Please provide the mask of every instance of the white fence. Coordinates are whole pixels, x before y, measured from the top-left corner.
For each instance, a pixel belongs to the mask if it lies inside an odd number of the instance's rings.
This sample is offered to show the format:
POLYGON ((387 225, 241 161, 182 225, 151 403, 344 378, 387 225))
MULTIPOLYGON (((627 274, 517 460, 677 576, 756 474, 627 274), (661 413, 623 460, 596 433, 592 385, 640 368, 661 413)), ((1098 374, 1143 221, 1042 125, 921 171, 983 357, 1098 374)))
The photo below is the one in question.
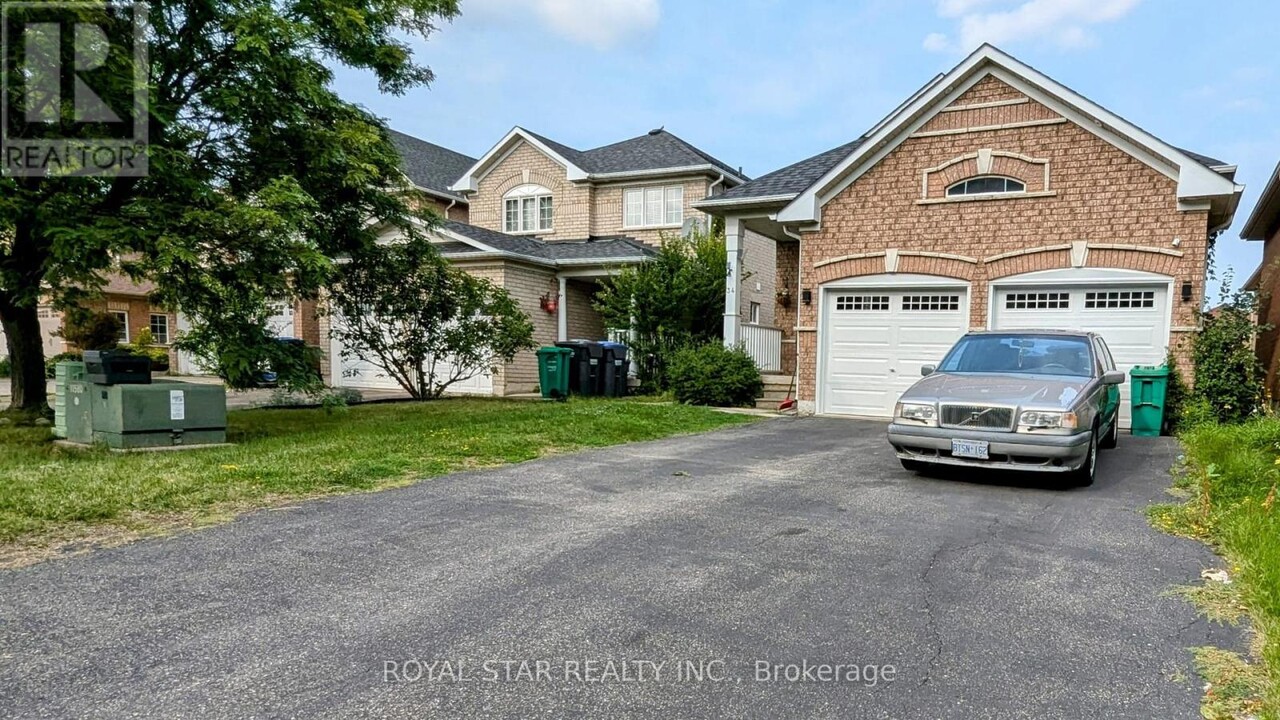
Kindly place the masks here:
POLYGON ((779 328, 745 323, 740 326, 740 343, 743 348, 755 361, 759 369, 763 372, 780 372, 782 368, 782 332, 779 328))

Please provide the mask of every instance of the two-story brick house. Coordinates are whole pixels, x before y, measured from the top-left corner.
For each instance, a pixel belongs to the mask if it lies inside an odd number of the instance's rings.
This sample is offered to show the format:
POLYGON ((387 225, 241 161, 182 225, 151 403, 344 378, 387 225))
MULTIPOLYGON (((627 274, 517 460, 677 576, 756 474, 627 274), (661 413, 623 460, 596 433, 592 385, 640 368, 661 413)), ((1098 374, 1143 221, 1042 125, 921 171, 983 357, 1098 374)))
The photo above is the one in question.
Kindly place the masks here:
MULTIPOLYGON (((477 160, 398 133, 393 137, 405 161, 406 176, 434 200, 447 221, 435 234, 440 252, 457 267, 505 287, 534 322, 536 346, 567 339, 605 339, 607 330, 590 301, 601 280, 622 267, 647 260, 664 235, 675 235, 709 219, 693 205, 744 183, 742 173, 663 129, 584 152, 516 127, 477 160)), ((745 260, 753 270, 737 292, 742 326, 765 327, 772 323, 774 244, 764 237, 749 238, 745 260)), ((490 376, 476 377, 455 391, 482 394, 515 394, 533 392, 538 384, 536 355, 527 351, 490 376)), ((333 385, 394 388, 394 382, 335 340, 331 339, 325 371, 333 385)))
MULTIPOLYGON (((725 219, 731 267, 746 230, 775 240, 780 293, 795 300, 776 309, 784 334, 786 371, 795 371, 801 411, 879 417, 890 416, 900 393, 918 378, 922 364, 935 363, 957 338, 971 329, 1084 328, 1102 333, 1121 367, 1162 363, 1170 349, 1186 362, 1182 339, 1196 330, 1196 311, 1204 298, 1207 252, 1216 235, 1230 224, 1243 189, 1234 182, 1235 167, 1170 145, 990 45, 982 47, 945 75, 939 75, 861 137, 696 205, 725 219)), ((736 343, 741 337, 734 313, 726 313, 725 342, 736 343)))

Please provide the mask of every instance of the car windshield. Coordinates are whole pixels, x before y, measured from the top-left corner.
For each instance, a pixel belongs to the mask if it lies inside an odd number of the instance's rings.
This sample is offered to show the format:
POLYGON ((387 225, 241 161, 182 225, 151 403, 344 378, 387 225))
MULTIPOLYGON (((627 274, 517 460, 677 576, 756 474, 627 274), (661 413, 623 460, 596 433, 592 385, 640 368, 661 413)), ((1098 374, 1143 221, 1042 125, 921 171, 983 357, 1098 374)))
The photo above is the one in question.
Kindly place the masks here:
POLYGON ((968 373, 1040 374, 1080 377, 1092 377, 1093 359, 1088 338, 1056 335, 1023 335, 986 334, 965 336, 951 349, 940 366, 941 372, 968 373))

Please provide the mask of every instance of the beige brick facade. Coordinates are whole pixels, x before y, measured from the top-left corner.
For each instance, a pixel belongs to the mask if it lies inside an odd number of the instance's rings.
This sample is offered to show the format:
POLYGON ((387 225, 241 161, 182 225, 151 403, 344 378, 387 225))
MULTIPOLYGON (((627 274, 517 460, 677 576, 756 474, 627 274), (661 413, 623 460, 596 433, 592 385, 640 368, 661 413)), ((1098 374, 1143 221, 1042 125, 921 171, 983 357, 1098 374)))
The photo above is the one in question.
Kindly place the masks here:
POLYGON ((437 198, 428 198, 424 204, 434 210, 442 216, 449 220, 460 222, 469 222, 469 209, 467 203, 459 202, 454 203, 437 198))
POLYGON ((605 339, 606 330, 602 316, 592 307, 592 299, 599 286, 596 282, 573 279, 566 282, 566 302, 567 338, 572 339, 581 339, 598 340, 605 339))
POLYGON ((1072 267, 1071 252, 1062 248, 995 259, 1000 254, 1082 242, 1122 247, 1089 250, 1085 265, 1146 271, 1175 277, 1175 295, 1183 282, 1192 284, 1192 301, 1174 300, 1174 345, 1195 325, 1194 311, 1203 299, 1209 211, 1179 211, 1175 181, 989 75, 952 104, 954 110, 938 114, 823 207, 821 229, 803 233, 802 249, 785 242, 779 246, 779 282, 787 287, 796 275, 792 308, 777 307, 779 321, 799 343, 799 398, 812 401, 815 397, 818 288, 840 278, 886 273, 886 249, 900 251, 896 272, 944 276, 971 282, 971 328, 982 328, 987 323, 989 281, 1014 274, 1072 267), (950 183, 978 173, 979 157, 992 164, 989 174, 1006 174, 1027 183, 1027 196, 948 200, 940 192, 950 183), (816 300, 807 306, 798 300, 800 290, 811 289, 816 300), (973 109, 964 106, 995 102, 1008 103, 973 109))
POLYGON ((777 249, 774 241, 750 230, 745 230, 741 241, 743 250, 741 262, 743 280, 739 289, 739 316, 745 321, 749 321, 751 303, 759 304, 759 324, 774 327, 776 322, 777 260, 777 249))
POLYGON ((538 184, 550 190, 553 198, 553 231, 536 233, 538 237, 549 241, 583 239, 592 233, 592 208, 594 188, 589 185, 569 182, 566 168, 528 143, 521 141, 509 154, 495 165, 479 180, 477 192, 470 196, 470 223, 490 230, 503 231, 503 198, 510 190, 524 184, 538 184))
POLYGON ((663 187, 678 185, 683 188, 683 218, 693 218, 704 223, 708 217, 691 206, 695 203, 706 198, 711 181, 704 177, 681 178, 677 177, 656 182, 626 183, 599 186, 595 189, 591 220, 591 234, 599 236, 624 235, 657 247, 663 235, 679 235, 683 223, 668 226, 645 228, 626 227, 624 220, 624 193, 626 189, 656 186, 663 187))

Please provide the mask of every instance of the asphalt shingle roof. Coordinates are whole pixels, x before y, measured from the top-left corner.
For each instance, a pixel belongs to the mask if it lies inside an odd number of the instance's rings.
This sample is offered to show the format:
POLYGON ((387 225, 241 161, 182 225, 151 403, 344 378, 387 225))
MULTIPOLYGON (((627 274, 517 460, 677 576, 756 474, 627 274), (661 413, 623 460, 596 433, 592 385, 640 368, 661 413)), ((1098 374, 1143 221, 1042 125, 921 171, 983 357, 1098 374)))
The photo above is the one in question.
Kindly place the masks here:
POLYGON ((466 200, 461 195, 448 188, 478 161, 465 155, 394 130, 389 130, 390 138, 402 157, 405 174, 418 186, 436 193, 461 200, 466 200))
POLYGON ((1182 148, 1177 148, 1178 150, 1187 155, 1201 164, 1211 169, 1231 165, 1229 163, 1182 148))
MULTIPOLYGON (((502 251, 553 262, 575 260, 606 260, 649 256, 655 252, 651 248, 628 237, 599 237, 576 240, 549 242, 533 237, 512 235, 450 220, 443 225, 445 229, 502 251)), ((476 251, 474 247, 467 245, 466 249, 453 247, 464 243, 444 243, 438 246, 443 254, 463 254, 476 251)))
POLYGON ((739 171, 699 149, 670 132, 660 129, 637 137, 585 151, 577 150, 530 131, 526 132, 586 172, 592 174, 624 173, 673 168, 693 167, 711 165, 721 171, 741 177, 739 171))
POLYGON ((859 139, 780 169, 743 184, 713 198, 714 201, 729 200, 739 200, 799 194, 816 181, 861 145, 865 138, 859 139))

